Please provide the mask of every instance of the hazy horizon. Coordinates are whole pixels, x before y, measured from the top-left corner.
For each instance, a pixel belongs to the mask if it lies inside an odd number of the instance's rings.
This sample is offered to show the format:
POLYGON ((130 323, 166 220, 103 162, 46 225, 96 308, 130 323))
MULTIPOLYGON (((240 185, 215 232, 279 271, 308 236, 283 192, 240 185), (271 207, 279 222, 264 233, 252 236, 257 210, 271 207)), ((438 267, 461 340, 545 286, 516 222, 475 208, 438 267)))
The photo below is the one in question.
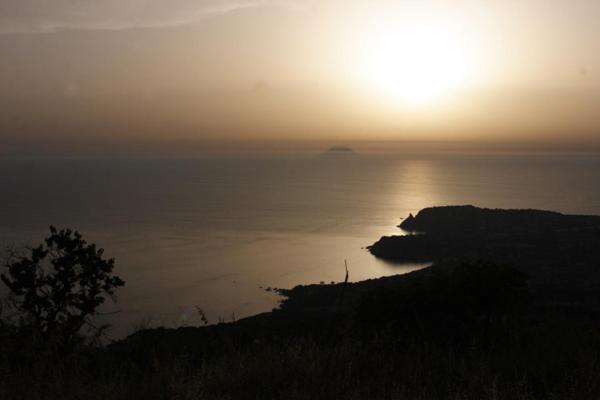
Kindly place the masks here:
POLYGON ((447 154, 479 155, 570 154, 600 154, 600 143, 545 142, 533 141, 513 142, 441 141, 361 140, 336 140, 326 139, 309 141, 297 140, 204 140, 200 139, 176 140, 159 139, 123 140, 60 140, 48 141, 32 140, 8 141, 0 142, 0 159, 39 158, 180 158, 235 156, 286 156, 309 157, 324 153, 332 146, 346 146, 354 150, 356 154, 368 156, 401 156, 447 154))

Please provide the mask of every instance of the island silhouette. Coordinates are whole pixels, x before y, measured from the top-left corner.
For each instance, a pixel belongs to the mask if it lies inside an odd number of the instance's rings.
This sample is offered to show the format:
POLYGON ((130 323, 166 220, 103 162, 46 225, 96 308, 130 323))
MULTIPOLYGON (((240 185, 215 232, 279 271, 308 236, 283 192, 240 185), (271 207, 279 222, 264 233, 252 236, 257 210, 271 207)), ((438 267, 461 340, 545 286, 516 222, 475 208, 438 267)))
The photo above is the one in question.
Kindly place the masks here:
POLYGON ((357 155, 357 154, 352 148, 345 146, 338 145, 330 147, 321 155, 326 157, 333 156, 350 156, 357 155))

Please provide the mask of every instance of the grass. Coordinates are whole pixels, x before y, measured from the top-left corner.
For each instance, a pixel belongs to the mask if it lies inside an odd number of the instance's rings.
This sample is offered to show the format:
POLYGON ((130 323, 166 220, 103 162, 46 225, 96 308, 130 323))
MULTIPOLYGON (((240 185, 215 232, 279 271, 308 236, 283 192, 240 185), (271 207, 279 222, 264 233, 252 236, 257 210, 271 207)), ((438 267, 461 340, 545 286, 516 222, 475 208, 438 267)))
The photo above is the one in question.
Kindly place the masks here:
MULTIPOLYGON (((454 273, 433 269, 402 278, 403 284, 388 284, 384 293, 371 281, 375 294, 358 299, 355 291, 365 285, 348 285, 348 300, 344 314, 327 314, 329 319, 310 320, 296 310, 300 304, 295 297, 280 311, 287 323, 278 325, 275 312, 263 325, 241 321, 202 328, 145 329, 121 341, 102 348, 87 347, 64 357, 35 345, 28 337, 9 327, 0 328, 0 399, 269 399, 399 399, 422 400, 451 399, 561 399, 600 399, 600 326, 593 310, 554 305, 536 300, 514 307, 515 303, 501 294, 521 295, 521 283, 500 267, 487 265, 460 267, 454 273), (492 282, 497 298, 504 298, 501 303, 489 303, 492 282), (467 290, 473 282, 490 289, 477 291, 467 290), (509 287, 498 281, 504 276, 513 286, 509 287), (489 318, 491 309, 503 318, 489 318), (364 316, 377 312, 377 319, 364 316), (350 298, 359 302, 350 308, 350 298)), ((340 287, 317 285, 323 289, 304 287, 295 291, 316 308, 340 287), (310 301, 308 293, 313 293, 315 302, 310 301)))
POLYGON ((464 343, 459 344, 442 340, 422 340, 418 337, 397 336, 393 329, 362 332, 347 329, 306 335, 267 335, 248 340, 239 335, 223 333, 219 340, 206 340, 198 347, 191 343, 188 351, 183 348, 173 352, 159 340, 151 344, 130 342, 121 346, 86 350, 63 359, 56 358, 51 355, 3 348, 0 384, 0 397, 4 399, 266 399, 576 399, 597 399, 600 395, 600 329, 580 329, 560 323, 553 326, 544 324, 524 328, 509 335, 490 337, 471 337, 464 343))

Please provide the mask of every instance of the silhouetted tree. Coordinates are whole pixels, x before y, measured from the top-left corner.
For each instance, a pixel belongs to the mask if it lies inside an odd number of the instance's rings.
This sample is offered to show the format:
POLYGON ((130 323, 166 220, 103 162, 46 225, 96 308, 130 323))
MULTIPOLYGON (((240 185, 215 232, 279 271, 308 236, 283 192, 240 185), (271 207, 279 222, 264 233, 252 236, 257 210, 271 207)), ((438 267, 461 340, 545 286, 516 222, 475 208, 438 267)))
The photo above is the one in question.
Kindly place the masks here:
POLYGON ((103 304, 107 296, 113 296, 115 289, 124 285, 124 281, 113 275, 114 259, 103 259, 103 249, 97 249, 95 244, 88 244, 77 231, 59 230, 51 226, 50 230, 51 234, 39 246, 26 250, 22 255, 12 251, 5 263, 6 272, 0 275, 1 279, 11 291, 11 303, 21 314, 26 325, 42 337, 44 341, 55 340, 62 349, 71 348, 80 337, 80 332, 85 325, 97 331, 93 323, 94 317, 98 315, 98 307, 103 304))

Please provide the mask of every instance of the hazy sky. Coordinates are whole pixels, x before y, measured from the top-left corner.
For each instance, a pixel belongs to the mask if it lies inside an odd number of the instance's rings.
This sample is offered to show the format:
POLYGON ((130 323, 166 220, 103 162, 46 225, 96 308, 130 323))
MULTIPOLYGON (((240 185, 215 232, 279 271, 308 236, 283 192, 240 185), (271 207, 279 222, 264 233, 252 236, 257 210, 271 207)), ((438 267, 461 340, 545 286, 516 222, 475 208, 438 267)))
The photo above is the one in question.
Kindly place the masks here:
POLYGON ((585 147, 600 144, 600 0, 508 0, 386 1, 168 0, 1 0, 0 5, 0 105, 0 153, 42 143, 77 143, 157 141, 234 140, 274 139, 279 140, 316 139, 339 141, 366 140, 568 143, 585 147))

